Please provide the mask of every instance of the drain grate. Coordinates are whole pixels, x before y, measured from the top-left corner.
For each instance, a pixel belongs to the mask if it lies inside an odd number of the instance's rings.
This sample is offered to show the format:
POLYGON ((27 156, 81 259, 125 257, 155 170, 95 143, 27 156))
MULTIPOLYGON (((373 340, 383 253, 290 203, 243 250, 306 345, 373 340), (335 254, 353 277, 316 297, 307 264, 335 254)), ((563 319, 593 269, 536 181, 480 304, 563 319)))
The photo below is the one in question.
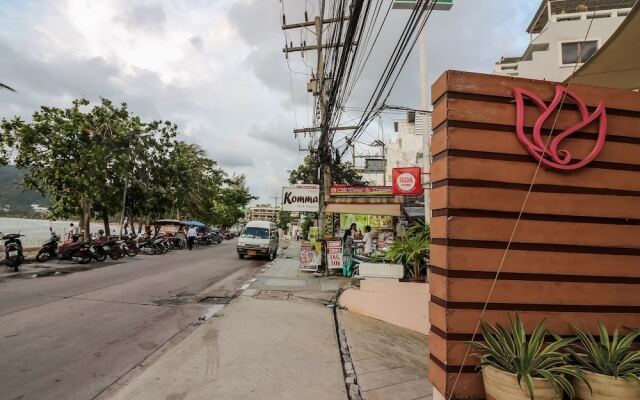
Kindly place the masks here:
POLYGON ((266 290, 261 290, 259 294, 255 296, 255 298, 260 299, 286 300, 288 300, 290 294, 291 293, 286 291, 266 290))
POLYGON ((208 296, 200 299, 199 298, 199 302, 203 303, 214 304, 227 304, 231 301, 232 297, 220 297, 208 296))

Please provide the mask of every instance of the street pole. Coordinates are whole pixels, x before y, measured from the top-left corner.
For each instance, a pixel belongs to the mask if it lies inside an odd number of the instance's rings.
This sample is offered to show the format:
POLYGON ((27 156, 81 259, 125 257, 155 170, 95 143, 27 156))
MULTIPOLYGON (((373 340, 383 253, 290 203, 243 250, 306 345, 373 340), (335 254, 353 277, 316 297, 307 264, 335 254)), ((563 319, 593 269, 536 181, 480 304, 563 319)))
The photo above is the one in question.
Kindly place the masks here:
MULTIPOLYGON (((427 125, 431 107, 430 90, 427 65, 428 60, 427 55, 427 35, 425 26, 422 31, 419 38, 420 44, 419 58, 421 109, 428 112, 422 113, 423 118, 423 125, 422 129, 423 139, 423 184, 424 194, 425 224, 429 226, 431 219, 431 207, 430 203, 431 185, 431 141, 432 131, 427 125)), ((449 11, 453 5, 453 0, 392 0, 394 9, 413 9, 420 6, 432 6, 432 10, 449 11), (436 3, 431 5, 428 2, 436 3)))
MULTIPOLYGON (((431 219, 431 207, 430 203, 431 187, 431 138, 432 132, 428 125, 428 113, 422 113, 423 155, 423 182, 424 196, 425 224, 429 226, 431 219)), ((426 27, 422 31, 420 37, 420 49, 419 54, 421 109, 426 111, 430 111, 431 103, 428 77, 427 58, 427 36, 426 27)))

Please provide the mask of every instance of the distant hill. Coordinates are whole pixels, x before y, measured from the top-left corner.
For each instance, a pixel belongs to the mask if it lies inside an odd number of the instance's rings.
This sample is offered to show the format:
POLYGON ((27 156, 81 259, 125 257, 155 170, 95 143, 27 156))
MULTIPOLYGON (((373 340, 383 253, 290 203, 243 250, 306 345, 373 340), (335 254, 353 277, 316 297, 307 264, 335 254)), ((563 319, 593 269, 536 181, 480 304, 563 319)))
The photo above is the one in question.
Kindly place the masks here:
POLYGON ((50 201, 38 193, 33 191, 26 191, 21 187, 24 177, 24 173, 15 166, 9 165, 7 166, 0 166, 0 216, 11 217, 40 217, 50 205, 50 201))

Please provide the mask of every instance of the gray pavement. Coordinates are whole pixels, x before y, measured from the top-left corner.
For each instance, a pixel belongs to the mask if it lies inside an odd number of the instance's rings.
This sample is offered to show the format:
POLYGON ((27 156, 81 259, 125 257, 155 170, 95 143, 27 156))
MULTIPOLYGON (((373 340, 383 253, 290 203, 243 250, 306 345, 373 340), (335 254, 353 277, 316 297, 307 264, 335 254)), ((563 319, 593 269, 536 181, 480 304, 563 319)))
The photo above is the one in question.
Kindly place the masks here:
POLYGON ((350 352, 363 400, 413 400, 432 399, 432 386, 427 377, 428 343, 428 337, 419 333, 409 330, 378 320, 345 310, 340 310, 340 314, 344 327, 350 352))
POLYGON ((247 281, 262 270, 267 262, 259 260, 238 260, 234 248, 235 242, 231 241, 218 245, 198 248, 193 251, 177 251, 161 256, 147 256, 102 264, 100 268, 65 275, 31 278, 27 275, 0 280, 0 349, 3 371, 0 375, 1 399, 92 399, 102 393, 109 393, 114 384, 141 370, 156 357, 171 349, 175 343, 188 336, 199 324, 198 319, 212 304, 198 302, 200 293, 211 291, 232 295, 247 281))
POLYGON ((344 378, 332 310, 324 305, 336 296, 337 288, 349 282, 340 278, 319 278, 298 270, 299 242, 284 242, 279 256, 262 275, 242 286, 245 291, 183 341, 146 368, 144 372, 130 381, 118 383, 120 390, 112 396, 106 397, 113 400, 200 399, 283 399, 334 400, 347 399, 344 378))

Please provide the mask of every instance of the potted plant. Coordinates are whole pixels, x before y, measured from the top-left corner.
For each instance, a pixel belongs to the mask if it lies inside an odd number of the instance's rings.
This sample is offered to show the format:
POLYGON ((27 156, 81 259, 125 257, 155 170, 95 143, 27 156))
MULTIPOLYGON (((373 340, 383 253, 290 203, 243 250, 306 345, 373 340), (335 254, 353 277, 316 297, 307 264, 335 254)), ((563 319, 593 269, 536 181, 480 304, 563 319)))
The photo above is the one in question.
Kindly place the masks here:
POLYGON ((428 250, 430 239, 429 227, 422 224, 417 224, 407 230, 407 236, 402 238, 398 238, 390 245, 385 257, 386 259, 401 264, 407 268, 410 272, 412 279, 417 281, 424 276, 423 272, 426 267, 426 259, 428 255, 428 250))
POLYGON ((640 399, 640 351, 631 349, 632 344, 640 335, 640 331, 636 330, 621 338, 617 328, 611 337, 603 324, 599 322, 599 339, 595 339, 591 333, 574 328, 579 341, 574 345, 569 347, 569 351, 577 363, 583 370, 585 382, 579 380, 575 382, 576 395, 579 400, 623 400, 640 399))
POLYGON ((562 400, 564 392, 573 400, 575 394, 574 389, 569 380, 572 376, 577 380, 583 379, 577 366, 569 364, 570 354, 561 351, 576 339, 555 337, 551 343, 544 344, 548 333, 544 321, 537 325, 529 339, 526 335, 524 325, 518 313, 512 322, 510 331, 498 324, 494 327, 482 321, 481 331, 485 341, 470 343, 480 361, 487 400, 562 400))

